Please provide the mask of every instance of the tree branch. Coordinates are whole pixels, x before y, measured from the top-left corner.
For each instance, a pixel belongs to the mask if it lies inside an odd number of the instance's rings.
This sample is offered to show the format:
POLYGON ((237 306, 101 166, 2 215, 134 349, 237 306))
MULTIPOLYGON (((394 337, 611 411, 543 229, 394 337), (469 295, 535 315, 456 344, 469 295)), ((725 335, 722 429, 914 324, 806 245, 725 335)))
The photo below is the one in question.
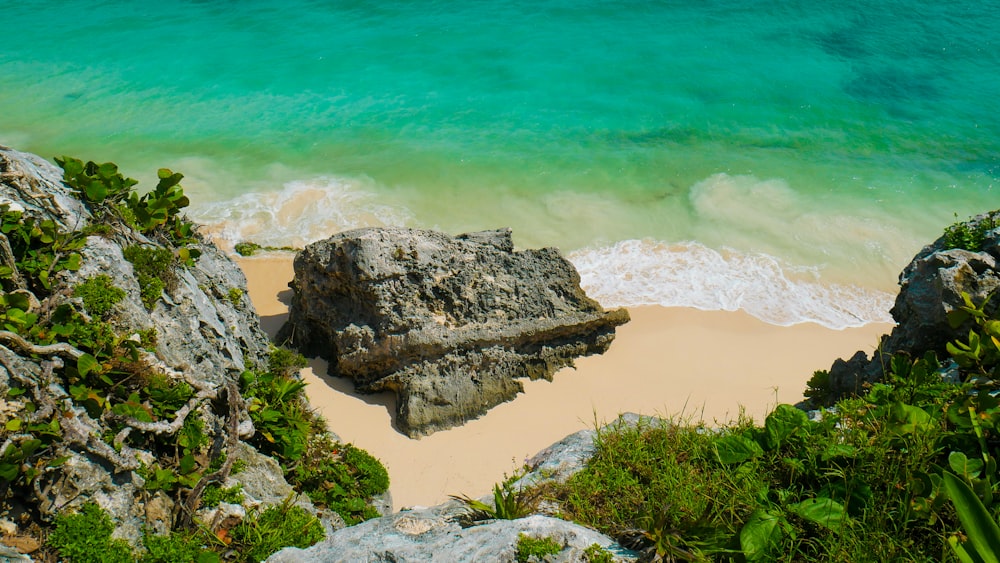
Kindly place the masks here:
POLYGON ((28 341, 16 333, 9 331, 0 331, 0 343, 11 344, 20 351, 28 353, 49 356, 62 356, 70 359, 77 360, 86 353, 66 343, 57 343, 49 345, 36 345, 28 341))

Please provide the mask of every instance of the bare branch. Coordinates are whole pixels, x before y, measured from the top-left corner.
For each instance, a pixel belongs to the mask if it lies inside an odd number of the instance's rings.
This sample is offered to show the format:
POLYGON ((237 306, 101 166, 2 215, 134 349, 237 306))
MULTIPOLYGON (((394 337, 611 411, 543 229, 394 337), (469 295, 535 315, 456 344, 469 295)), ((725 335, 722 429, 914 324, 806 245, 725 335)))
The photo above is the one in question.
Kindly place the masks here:
POLYGON ((226 423, 226 441, 224 447, 226 454, 226 459, 221 468, 217 471, 211 474, 203 476, 192 490, 184 504, 180 523, 184 528, 192 523, 194 513, 200 504, 201 497, 207 485, 214 482, 223 482, 228 478, 235 460, 231 454, 239 440, 238 430, 239 422, 245 406, 244 402, 234 381, 228 380, 225 385, 227 396, 228 413, 226 423))
POLYGON ((36 345, 28 341, 16 333, 9 331, 0 331, 0 342, 7 344, 11 344, 20 351, 32 354, 51 356, 59 355, 70 359, 77 360, 86 353, 66 343, 57 343, 49 345, 36 345))
POLYGON ((8 238, 4 234, 0 233, 0 262, 11 269, 11 280, 18 289, 27 289, 27 284, 19 273, 13 251, 8 238))

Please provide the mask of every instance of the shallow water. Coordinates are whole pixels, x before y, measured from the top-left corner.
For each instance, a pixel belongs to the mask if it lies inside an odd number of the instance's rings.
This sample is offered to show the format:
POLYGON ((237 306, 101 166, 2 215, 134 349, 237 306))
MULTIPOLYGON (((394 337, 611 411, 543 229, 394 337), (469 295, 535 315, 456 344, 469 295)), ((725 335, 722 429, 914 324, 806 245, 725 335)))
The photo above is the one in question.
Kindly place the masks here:
POLYGON ((49 157, 63 154, 117 163, 149 188, 158 166, 181 171, 194 202, 190 212, 224 245, 245 239, 272 245, 301 245, 346 228, 389 223, 462 232, 510 225, 520 246, 558 245, 578 265, 588 290, 607 305, 665 304, 714 309, 742 308, 776 325, 808 321, 839 327, 886 319, 897 273, 913 254, 956 219, 998 207, 996 184, 1000 175, 1000 3, 988 2, 881 1, 816 3, 800 1, 612 2, 592 1, 352 2, 278 1, 149 3, 76 1, 58 2, 21 1, 0 8, 8 33, 0 44, 0 142, 49 157))

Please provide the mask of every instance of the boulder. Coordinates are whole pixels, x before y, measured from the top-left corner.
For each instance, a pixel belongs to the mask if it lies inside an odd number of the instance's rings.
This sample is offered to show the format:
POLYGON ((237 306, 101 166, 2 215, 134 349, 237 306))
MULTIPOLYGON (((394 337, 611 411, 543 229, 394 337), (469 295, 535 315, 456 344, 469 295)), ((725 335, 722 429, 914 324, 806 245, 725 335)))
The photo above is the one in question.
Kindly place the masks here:
POLYGON ((555 370, 572 365, 575 357, 604 352, 613 340, 615 327, 629 321, 626 309, 606 311, 582 291, 576 269, 553 248, 515 251, 509 229, 450 236, 439 232, 401 228, 368 228, 344 232, 309 246, 296 256, 290 317, 277 336, 307 355, 328 359, 331 375, 351 378, 360 392, 394 391, 398 397, 397 427, 413 438, 464 423, 524 390, 517 378, 551 378, 555 370))
POLYGON ((496 520, 481 525, 465 528, 441 515, 428 510, 398 513, 337 531, 325 541, 306 549, 287 548, 269 557, 268 563, 281 563, 379 561, 402 563, 436 561, 470 561, 517 562, 517 544, 521 534, 537 539, 551 538, 564 547, 558 554, 546 557, 545 561, 560 562, 577 562, 588 561, 584 553, 594 543, 608 551, 616 561, 637 561, 636 555, 621 548, 611 539, 600 533, 572 522, 541 515, 534 515, 516 520, 496 520))
MULTIPOLYGON (((935 352, 939 358, 947 358, 946 343, 966 338, 973 325, 971 320, 955 328, 949 324, 948 315, 964 306, 963 294, 967 294, 975 304, 981 304, 1000 289, 1000 227, 986 231, 980 250, 976 251, 950 247, 946 235, 923 248, 901 272, 899 280, 900 290, 890 314, 897 323, 889 335, 883 337, 878 350, 872 357, 860 350, 849 361, 837 360, 830 370, 830 389, 833 397, 859 392, 865 384, 881 379, 884 367, 892 355, 902 352, 917 357, 929 351, 935 352)), ((996 225, 998 211, 972 218, 966 225, 974 231, 981 222, 990 221, 989 225, 996 225)), ((994 296, 985 307, 986 313, 995 316, 1000 306, 1000 296, 994 296)))

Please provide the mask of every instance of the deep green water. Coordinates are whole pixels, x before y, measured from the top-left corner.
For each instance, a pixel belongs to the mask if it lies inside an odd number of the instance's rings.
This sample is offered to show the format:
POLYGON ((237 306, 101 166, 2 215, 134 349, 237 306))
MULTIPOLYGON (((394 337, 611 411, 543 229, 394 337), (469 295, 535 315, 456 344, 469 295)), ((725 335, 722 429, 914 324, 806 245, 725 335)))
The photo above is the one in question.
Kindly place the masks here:
POLYGON ((186 173, 185 187, 195 201, 191 213, 223 244, 249 238, 265 244, 303 244, 345 228, 382 223, 434 228, 454 232, 510 226, 520 246, 555 245, 570 254, 590 292, 607 305, 657 303, 716 309, 743 308, 772 323, 812 321, 840 327, 886 318, 897 273, 916 251, 956 218, 1000 207, 1000 1, 796 1, 603 2, 594 0, 373 2, 283 0, 146 2, 21 1, 0 6, 0 143, 50 157, 63 154, 117 163, 148 187, 158 166, 186 173))

